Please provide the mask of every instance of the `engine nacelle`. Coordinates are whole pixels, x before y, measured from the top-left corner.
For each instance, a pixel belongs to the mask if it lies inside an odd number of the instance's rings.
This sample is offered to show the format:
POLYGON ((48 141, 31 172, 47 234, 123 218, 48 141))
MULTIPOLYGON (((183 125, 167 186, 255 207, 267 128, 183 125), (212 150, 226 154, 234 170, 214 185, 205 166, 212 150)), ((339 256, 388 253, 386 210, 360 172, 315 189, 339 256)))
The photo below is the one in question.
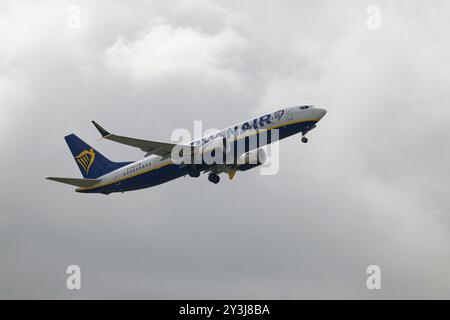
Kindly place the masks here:
POLYGON ((241 155, 238 159, 237 164, 256 164, 260 165, 265 163, 266 159, 266 155, 263 149, 256 149, 251 151, 250 151, 241 155))
POLYGON ((250 151, 241 155, 238 159, 237 164, 240 166, 238 167, 240 171, 245 171, 254 168, 263 164, 266 162, 266 155, 264 150, 262 149, 256 149, 251 151, 250 151))

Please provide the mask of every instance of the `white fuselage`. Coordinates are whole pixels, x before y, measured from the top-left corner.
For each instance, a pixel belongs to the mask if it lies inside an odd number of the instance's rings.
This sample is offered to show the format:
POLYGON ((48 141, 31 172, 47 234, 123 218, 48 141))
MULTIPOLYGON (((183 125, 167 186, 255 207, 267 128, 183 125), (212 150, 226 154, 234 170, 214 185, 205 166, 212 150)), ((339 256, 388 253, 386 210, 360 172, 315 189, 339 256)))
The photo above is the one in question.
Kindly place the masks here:
MULTIPOLYGON (((318 121, 325 115, 326 111, 323 109, 310 106, 297 106, 283 109, 276 111, 284 114, 279 118, 275 117, 276 112, 272 113, 265 114, 247 121, 242 122, 219 131, 215 134, 202 137, 202 138, 191 141, 191 145, 200 146, 211 141, 221 135, 229 134, 242 138, 248 130, 242 129, 249 126, 253 129, 265 130, 274 129, 289 125, 294 123, 311 120, 318 121), (270 114, 271 118, 267 119, 270 114)), ((129 177, 138 175, 144 172, 154 170, 172 163, 171 158, 163 158, 154 154, 125 166, 121 168, 99 177, 101 184, 112 183, 125 179, 129 177)))

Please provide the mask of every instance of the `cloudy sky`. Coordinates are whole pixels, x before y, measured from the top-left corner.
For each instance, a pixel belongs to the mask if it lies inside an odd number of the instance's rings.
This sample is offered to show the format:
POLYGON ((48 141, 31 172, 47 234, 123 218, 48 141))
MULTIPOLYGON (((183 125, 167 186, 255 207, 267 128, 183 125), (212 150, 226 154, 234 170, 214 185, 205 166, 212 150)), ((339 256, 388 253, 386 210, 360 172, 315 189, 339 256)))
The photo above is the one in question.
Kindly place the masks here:
POLYGON ((450 152, 448 140, 450 132, 450 42, 449 1, 435 1, 428 7, 421 1, 219 1, 197 0, 167 1, 63 1, 7 1, 0 1, 0 177, 0 298, 211 298, 299 299, 304 298, 450 298, 450 201, 448 195, 450 152), (280 143, 280 170, 277 175, 263 176, 256 170, 236 174, 235 180, 213 185, 205 179, 182 178, 154 188, 110 196, 78 194, 72 188, 43 179, 48 176, 81 177, 62 136, 74 132, 115 161, 137 160, 144 155, 138 150, 102 140, 90 122, 93 118, 115 133, 169 142, 173 128, 193 129, 194 120, 203 120, 205 128, 221 128, 278 107, 311 103, 329 110, 305 146, 296 135, 280 143), (66 266, 78 264, 82 271, 82 290, 66 290, 66 266), (382 290, 366 289, 366 266, 379 264, 382 274, 382 290), (380 24, 375 26, 370 5, 380 10, 380 24))

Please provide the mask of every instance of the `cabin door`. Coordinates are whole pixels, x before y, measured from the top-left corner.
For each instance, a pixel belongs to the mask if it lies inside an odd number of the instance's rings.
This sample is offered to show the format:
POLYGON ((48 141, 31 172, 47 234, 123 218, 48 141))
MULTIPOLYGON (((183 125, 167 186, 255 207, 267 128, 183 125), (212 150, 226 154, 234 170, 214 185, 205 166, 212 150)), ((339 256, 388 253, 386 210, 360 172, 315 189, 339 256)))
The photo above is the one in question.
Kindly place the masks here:
POLYGON ((113 176, 114 182, 115 180, 115 185, 119 186, 120 185, 120 181, 118 180, 119 178, 118 174, 116 174, 113 176))
POLYGON ((286 109, 286 120, 288 121, 292 121, 293 119, 292 109, 288 108, 290 109, 286 109))

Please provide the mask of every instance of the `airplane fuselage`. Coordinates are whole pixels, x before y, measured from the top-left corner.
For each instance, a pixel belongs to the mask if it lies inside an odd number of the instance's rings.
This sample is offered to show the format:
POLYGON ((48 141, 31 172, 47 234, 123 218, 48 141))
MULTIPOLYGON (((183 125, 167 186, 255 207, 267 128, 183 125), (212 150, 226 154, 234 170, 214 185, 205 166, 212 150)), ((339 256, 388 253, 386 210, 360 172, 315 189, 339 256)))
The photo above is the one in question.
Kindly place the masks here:
MULTIPOLYGON (((102 193, 107 194, 115 192, 124 192, 146 188, 158 185, 178 178, 187 175, 191 169, 191 166, 183 164, 175 164, 170 157, 163 157, 156 155, 150 155, 142 159, 131 163, 97 178, 101 181, 94 186, 77 188, 76 191, 86 193, 102 193)), ((269 132, 274 129, 278 129, 279 141, 292 135, 299 133, 305 134, 315 127, 316 123, 325 115, 326 111, 323 109, 310 106, 297 106, 283 109, 270 113, 265 114, 250 120, 242 122, 224 129, 214 134, 203 137, 190 142, 191 146, 203 146, 215 139, 219 137, 232 137, 236 140, 244 138, 247 132, 253 131, 257 136, 261 130, 269 132)), ((207 164, 197 164, 198 169, 202 170, 206 168, 207 164)), ((251 145, 249 149, 244 151, 251 151, 251 145)), ((262 147, 262 144, 256 147, 262 147)), ((272 143, 269 139, 268 143, 272 143)))

